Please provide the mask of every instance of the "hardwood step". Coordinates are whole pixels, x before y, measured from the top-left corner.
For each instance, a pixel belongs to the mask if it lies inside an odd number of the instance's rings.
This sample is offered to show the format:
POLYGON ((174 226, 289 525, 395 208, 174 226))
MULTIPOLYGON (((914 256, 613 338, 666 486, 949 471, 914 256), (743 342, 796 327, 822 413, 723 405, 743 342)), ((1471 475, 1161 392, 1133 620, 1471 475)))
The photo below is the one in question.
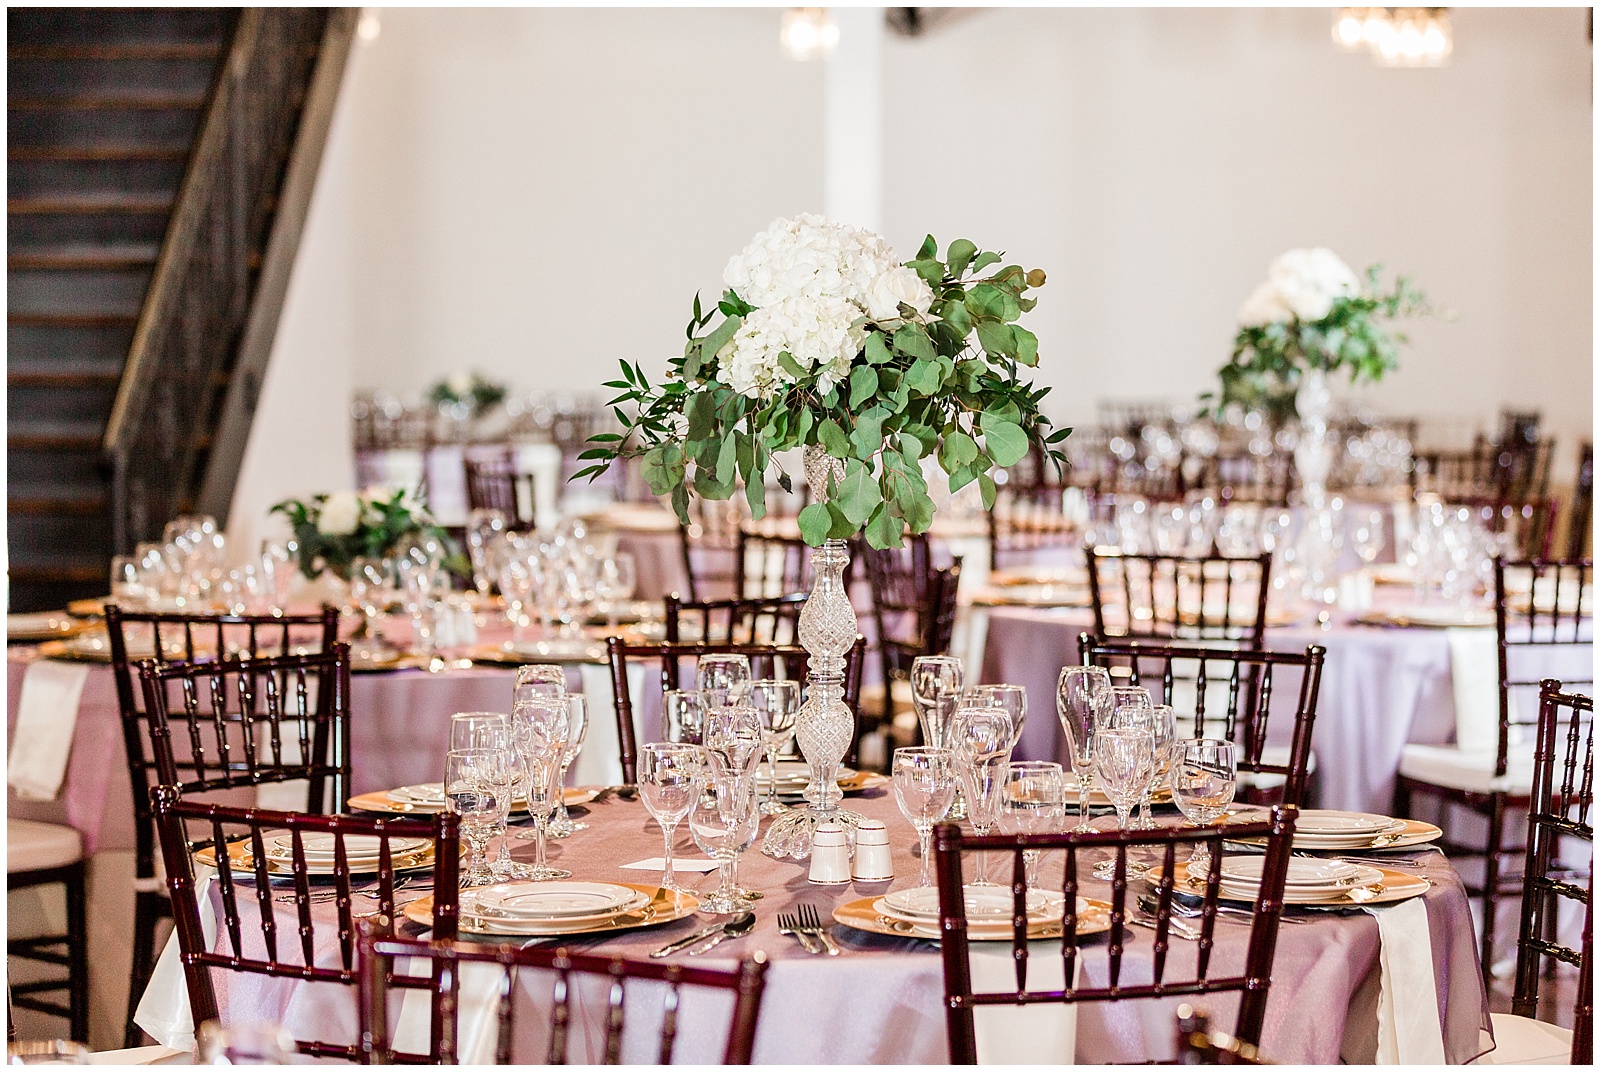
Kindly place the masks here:
POLYGON ((14 420, 9 422, 7 441, 9 450, 100 450, 104 429, 97 423, 75 422, 40 422, 21 425, 14 420))
POLYGON ((9 95, 26 99, 49 99, 105 96, 141 99, 151 96, 163 98, 189 98, 208 93, 217 68, 217 52, 211 54, 198 57, 152 58, 106 58, 84 57, 49 59, 10 59, 6 66, 6 81, 9 95))
POLYGON ((7 149, 8 160, 54 160, 77 161, 130 160, 187 160, 188 151, 180 148, 127 145, 123 146, 14 146, 7 149))
POLYGON ((180 43, 197 43, 219 48, 230 32, 238 12, 225 8, 10 8, 7 13, 7 43, 9 47, 174 45, 180 43))
POLYGON ((205 105, 205 96, 193 94, 152 94, 142 96, 85 95, 50 97, 8 97, 7 110, 26 111, 154 111, 199 110, 205 105))
POLYGON ((168 60, 214 58, 220 55, 221 42, 198 41, 192 42, 169 42, 153 41, 144 43, 73 45, 24 45, 7 47, 7 57, 12 60, 168 60))
POLYGON ((6 287, 8 309, 24 314, 70 314, 82 312, 116 315, 136 316, 141 309, 149 284, 151 270, 144 268, 113 270, 94 269, 78 270, 44 269, 7 271, 6 287))
POLYGON ((86 328, 117 327, 134 328, 138 319, 137 314, 86 312, 31 312, 21 313, 8 311, 8 324, 16 326, 86 328))
POLYGON ((37 489, 38 493, 31 493, 26 489, 8 489, 7 508, 8 514, 86 516, 100 515, 107 509, 108 498, 105 494, 71 496, 62 494, 56 489, 37 489))
POLYGON ((195 137, 201 116, 200 109, 141 109, 120 111, 41 109, 8 112, 7 146, 112 146, 134 144, 187 150, 195 137))
POLYGON ((8 215, 84 215, 126 213, 169 215, 175 198, 145 195, 137 196, 124 195, 98 196, 84 195, 73 197, 49 197, 13 198, 8 200, 8 215))
POLYGON ((104 584, 109 574, 109 555, 103 565, 96 562, 85 562, 66 564, 20 563, 13 559, 8 570, 11 580, 35 583, 64 582, 85 583, 97 582, 104 584))
POLYGON ((174 199, 184 172, 185 158, 180 156, 158 159, 114 159, 70 160, 38 158, 8 160, 7 185, 9 194, 23 199, 58 200, 110 200, 116 197, 132 195, 144 200, 174 199))
POLYGON ((75 246, 13 248, 8 254, 8 267, 12 270, 101 270, 150 269, 155 266, 158 249, 149 245, 126 246, 75 246))
POLYGON ((65 362, 54 368, 18 368, 14 362, 8 362, 7 383, 10 387, 64 388, 117 386, 121 378, 121 367, 111 368, 97 364, 82 362, 75 363, 65 362))
POLYGON ((94 369, 120 371, 129 351, 134 331, 133 323, 102 325, 46 325, 9 323, 6 332, 6 351, 8 368, 12 371, 47 371, 59 369, 94 369))

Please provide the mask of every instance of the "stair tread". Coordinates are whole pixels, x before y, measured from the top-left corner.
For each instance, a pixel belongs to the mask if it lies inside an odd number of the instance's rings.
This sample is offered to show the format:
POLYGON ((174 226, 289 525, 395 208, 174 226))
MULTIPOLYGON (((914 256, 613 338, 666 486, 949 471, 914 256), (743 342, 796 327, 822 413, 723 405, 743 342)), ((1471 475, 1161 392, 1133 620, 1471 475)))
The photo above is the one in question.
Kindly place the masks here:
POLYGON ((175 198, 169 197, 87 195, 74 197, 36 198, 15 198, 8 200, 8 213, 22 215, 115 213, 119 212, 140 213, 171 213, 175 198))
POLYGON ((10 46, 7 50, 8 60, 124 60, 202 59, 218 57, 222 49, 221 42, 153 42, 138 44, 106 45, 34 45, 10 46))
POLYGON ((104 510, 108 502, 108 497, 103 491, 87 493, 71 494, 61 489, 9 489, 7 497, 7 513, 34 515, 64 515, 77 516, 97 514, 104 510))
POLYGON ((138 319, 138 314, 94 312, 90 313, 72 312, 30 312, 24 313, 8 312, 8 325, 46 327, 107 327, 136 326, 138 319))
POLYGON ((12 269, 111 269, 152 268, 156 261, 159 247, 153 244, 91 244, 86 243, 52 246, 32 246, 8 250, 8 267, 12 269))
POLYGON ((8 97, 7 109, 36 110, 197 110, 205 105, 205 96, 190 94, 147 94, 130 96, 90 95, 17 97, 8 97))
POLYGON ((7 383, 11 386, 63 387, 84 386, 97 386, 119 383, 121 376, 121 366, 100 362, 75 361, 68 359, 47 367, 27 366, 19 367, 14 361, 7 364, 7 383))
POLYGON ((132 145, 118 146, 8 146, 8 159, 17 160, 101 161, 144 160, 181 160, 187 158, 188 149, 132 145))

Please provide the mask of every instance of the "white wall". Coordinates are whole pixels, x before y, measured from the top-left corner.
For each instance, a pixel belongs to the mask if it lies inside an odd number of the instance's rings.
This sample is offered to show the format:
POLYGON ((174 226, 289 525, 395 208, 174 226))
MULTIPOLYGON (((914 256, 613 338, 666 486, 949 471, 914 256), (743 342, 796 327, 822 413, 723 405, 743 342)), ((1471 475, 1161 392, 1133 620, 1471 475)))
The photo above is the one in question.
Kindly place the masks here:
MULTIPOLYGON (((1443 70, 1388 70, 1332 46, 1329 8, 1269 10, 981 10, 914 41, 888 35, 882 64, 883 210, 886 235, 908 257, 926 231, 996 246, 1051 275, 1033 320, 1058 414, 1082 420, 1100 397, 1191 397, 1208 386, 1228 351, 1236 309, 1275 255, 1292 245, 1329 244, 1357 267, 1376 260, 1412 274, 1457 321, 1417 323, 1400 373, 1365 396, 1388 411, 1490 419, 1501 403, 1542 407, 1562 442, 1562 461, 1592 423, 1591 53, 1582 9, 1453 9, 1456 54, 1443 70)), ((777 43, 780 10, 381 10, 381 34, 353 57, 234 514, 238 520, 290 492, 312 492, 350 481, 345 402, 351 386, 418 392, 451 369, 474 366, 519 388, 593 389, 624 356, 658 368, 678 349, 693 292, 715 295, 724 261, 773 217, 823 207, 823 65, 787 61, 777 43)))

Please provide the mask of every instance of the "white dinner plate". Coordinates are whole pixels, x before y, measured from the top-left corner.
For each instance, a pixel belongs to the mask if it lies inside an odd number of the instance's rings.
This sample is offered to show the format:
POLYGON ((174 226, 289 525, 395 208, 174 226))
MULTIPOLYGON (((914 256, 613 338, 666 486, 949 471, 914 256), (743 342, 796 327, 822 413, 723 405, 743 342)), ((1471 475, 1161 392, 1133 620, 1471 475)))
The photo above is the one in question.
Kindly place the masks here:
POLYGON ((532 921, 612 915, 624 910, 642 896, 635 890, 608 883, 556 881, 552 882, 518 882, 495 885, 471 891, 471 912, 532 921))
MULTIPOLYGON (((938 890, 929 886, 891 892, 882 898, 888 914, 912 921, 939 919, 938 890)), ((964 891, 967 917, 974 920, 991 919, 1010 919, 1013 907, 1012 896, 1009 887, 981 887, 967 886, 964 891)), ((1030 919, 1060 917, 1063 898, 1033 888, 1027 892, 1027 911, 1030 919)), ((1085 903, 1080 899, 1080 912, 1085 903)))
POLYGON ((442 783, 423 783, 404 786, 388 791, 387 796, 400 803, 444 805, 444 792, 442 783))
MULTIPOLYGON (((1329 886, 1348 883, 1359 873, 1358 866, 1348 861, 1292 858, 1287 869, 1286 884, 1299 887, 1329 886)), ((1266 860, 1265 856, 1236 856, 1225 858, 1222 868, 1223 881, 1235 884, 1260 884, 1266 860)), ((1204 878, 1206 867, 1190 868, 1190 875, 1204 878)))
POLYGON ((1352 836, 1362 834, 1374 836, 1391 827, 1397 821, 1390 817, 1376 814, 1332 810, 1311 809, 1301 812, 1296 818, 1295 835, 1322 836, 1352 836))
MULTIPOLYGON (((347 835, 344 839, 347 859, 352 862, 375 862, 380 858, 382 839, 367 835, 347 835)), ((332 862, 335 858, 335 835, 318 833, 302 835, 304 857, 309 862, 332 862)), ((292 834, 285 833, 265 839, 268 856, 274 859, 292 860, 293 850, 292 834)), ((412 852, 428 844, 428 839, 411 837, 389 838, 391 855, 395 856, 412 852)))

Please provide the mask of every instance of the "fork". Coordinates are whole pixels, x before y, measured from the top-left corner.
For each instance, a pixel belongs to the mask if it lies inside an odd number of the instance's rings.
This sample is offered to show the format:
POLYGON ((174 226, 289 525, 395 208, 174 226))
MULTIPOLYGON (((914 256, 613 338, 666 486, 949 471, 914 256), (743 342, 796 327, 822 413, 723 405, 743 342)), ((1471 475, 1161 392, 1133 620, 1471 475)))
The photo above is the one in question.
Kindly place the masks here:
POLYGON ((806 952, 815 955, 823 953, 823 948, 811 940, 812 936, 800 928, 798 919, 793 915, 781 912, 777 917, 779 933, 789 936, 794 937, 806 952))
MULTIPOLYGON (((339 892, 335 889, 320 889, 309 893, 309 903, 320 904, 337 900, 339 892)), ((358 889, 352 888, 350 892, 352 896, 362 896, 377 899, 379 895, 380 884, 372 883, 358 889)), ((275 901, 291 903, 297 899, 297 894, 292 891, 275 896, 275 901)), ((398 891, 411 883, 410 876, 403 876, 393 882, 393 890, 398 891)))
POLYGON ((799 930, 819 938, 826 947, 828 956, 838 956, 841 951, 822 923, 816 907, 809 903, 803 903, 797 906, 799 930))

